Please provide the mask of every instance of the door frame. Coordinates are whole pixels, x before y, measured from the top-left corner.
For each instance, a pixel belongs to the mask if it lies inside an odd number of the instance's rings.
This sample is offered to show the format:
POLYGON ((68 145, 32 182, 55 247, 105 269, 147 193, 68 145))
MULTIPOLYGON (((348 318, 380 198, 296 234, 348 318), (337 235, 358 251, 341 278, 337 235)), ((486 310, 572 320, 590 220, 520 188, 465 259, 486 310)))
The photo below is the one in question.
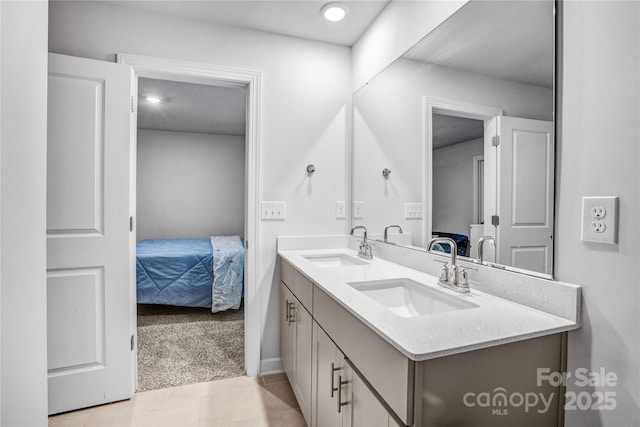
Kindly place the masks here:
MULTIPOLYGON (((431 214, 433 207, 433 155, 433 114, 437 114, 456 117, 483 120, 485 129, 484 142, 485 198, 490 195, 490 203, 484 203, 485 218, 495 204, 495 191, 491 190, 491 183, 495 179, 492 165, 497 161, 492 157, 491 146, 491 138, 486 131, 491 119, 503 115, 503 110, 496 107, 475 104, 449 99, 423 96, 423 133, 424 137, 423 168, 423 198, 425 205, 423 219, 423 240, 425 244, 431 237, 433 223, 431 214), (492 174, 491 179, 486 179, 487 172, 492 174)), ((494 231, 486 230, 490 225, 485 220, 485 234, 495 235, 494 231)))
MULTIPOLYGON (((261 332, 259 276, 260 221, 258 216, 261 190, 260 181, 260 124, 261 102, 261 73, 257 71, 224 67, 211 64, 191 62, 123 53, 117 53, 117 62, 132 66, 135 75, 136 93, 137 99, 137 78, 142 77, 218 86, 245 88, 247 92, 245 146, 245 254, 244 288, 245 358, 245 367, 248 377, 260 374, 260 362, 261 332)), ((130 285, 135 297, 135 279, 130 285)), ((135 250, 130 255, 135 263, 135 250)), ((133 304, 133 318, 135 319, 135 304, 133 304)), ((133 363, 137 363, 137 349, 133 363)), ((135 174, 135 161, 131 166, 135 174)), ((136 195, 134 187, 131 194, 136 195)), ((134 107, 138 104, 132 100, 134 107)), ((134 365, 134 373, 138 367, 134 365)), ((136 334, 135 327, 132 333, 136 334)))

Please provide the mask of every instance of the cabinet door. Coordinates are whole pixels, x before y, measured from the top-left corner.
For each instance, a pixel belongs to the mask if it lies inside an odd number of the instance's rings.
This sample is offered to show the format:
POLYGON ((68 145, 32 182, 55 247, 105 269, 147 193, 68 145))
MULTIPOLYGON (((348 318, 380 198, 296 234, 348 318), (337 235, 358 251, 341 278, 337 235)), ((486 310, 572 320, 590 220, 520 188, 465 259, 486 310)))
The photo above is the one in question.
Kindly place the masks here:
POLYGON ((290 308, 293 303, 294 297, 287 287, 281 282, 280 289, 280 351, 283 368, 289 380, 289 382, 293 384, 295 380, 294 371, 294 349, 293 345, 294 337, 294 328, 289 319, 290 308))
POLYGON ((390 424, 390 417, 384 406, 378 400, 374 394, 369 389, 361 377, 348 364, 346 367, 348 380, 349 384, 345 387, 348 391, 347 398, 342 400, 348 402, 346 414, 347 427, 388 427, 390 424))
POLYGON ((326 333, 322 330, 316 322, 313 322, 312 379, 312 410, 313 418, 311 424, 312 427, 333 427, 342 426, 342 414, 338 413, 337 404, 337 390, 338 372, 344 372, 343 360, 342 355, 326 333))
POLYGON ((290 319, 293 323, 294 329, 294 373, 295 379, 293 385, 293 389, 302 413, 308 425, 311 420, 312 363, 312 317, 297 299, 294 298, 293 306, 290 315, 290 319))

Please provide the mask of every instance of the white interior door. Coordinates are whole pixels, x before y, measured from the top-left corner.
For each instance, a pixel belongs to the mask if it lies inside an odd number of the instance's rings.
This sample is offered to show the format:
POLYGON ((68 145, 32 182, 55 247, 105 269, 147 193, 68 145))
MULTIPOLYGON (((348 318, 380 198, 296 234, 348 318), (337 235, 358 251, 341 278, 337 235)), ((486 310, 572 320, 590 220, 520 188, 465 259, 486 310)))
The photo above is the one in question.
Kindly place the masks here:
POLYGON ((552 122, 501 116, 497 118, 497 130, 500 138, 497 153, 497 187, 496 202, 499 224, 496 231, 497 237, 497 263, 547 274, 551 274, 553 256, 554 196, 553 188, 554 164, 554 139, 552 122))
POLYGON ((130 252, 130 180, 131 66, 51 54, 49 58, 47 196, 47 235, 48 359, 49 414, 57 413, 129 398, 134 393, 134 359, 131 320, 133 303, 130 289, 134 266, 130 252))

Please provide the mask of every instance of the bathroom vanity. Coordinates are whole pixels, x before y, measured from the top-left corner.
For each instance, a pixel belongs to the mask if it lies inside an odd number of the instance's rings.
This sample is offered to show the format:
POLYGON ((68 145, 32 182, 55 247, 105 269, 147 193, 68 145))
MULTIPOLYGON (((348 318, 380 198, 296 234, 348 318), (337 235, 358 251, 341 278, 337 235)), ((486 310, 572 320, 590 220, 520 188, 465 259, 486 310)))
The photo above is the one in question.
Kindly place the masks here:
POLYGON ((563 424, 563 388, 547 380, 545 373, 565 372, 566 332, 579 326, 579 287, 564 288, 561 298, 575 309, 563 317, 480 291, 471 279, 471 292, 463 295, 439 286, 434 275, 376 257, 363 261, 349 245, 324 249, 290 249, 297 246, 279 241, 280 271, 280 322, 282 363, 308 426, 329 426, 555 426, 563 424))

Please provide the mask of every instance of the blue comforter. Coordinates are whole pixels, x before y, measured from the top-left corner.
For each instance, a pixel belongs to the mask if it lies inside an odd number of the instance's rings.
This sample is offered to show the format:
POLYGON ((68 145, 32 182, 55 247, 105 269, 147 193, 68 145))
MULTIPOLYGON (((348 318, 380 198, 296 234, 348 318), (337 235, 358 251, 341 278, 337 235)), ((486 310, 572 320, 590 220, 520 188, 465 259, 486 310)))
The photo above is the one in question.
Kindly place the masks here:
POLYGON ((173 305, 195 307, 211 307, 213 312, 234 308, 239 308, 243 290, 244 250, 241 239, 237 236, 215 236, 209 239, 154 239, 141 241, 137 245, 137 303, 173 305))

